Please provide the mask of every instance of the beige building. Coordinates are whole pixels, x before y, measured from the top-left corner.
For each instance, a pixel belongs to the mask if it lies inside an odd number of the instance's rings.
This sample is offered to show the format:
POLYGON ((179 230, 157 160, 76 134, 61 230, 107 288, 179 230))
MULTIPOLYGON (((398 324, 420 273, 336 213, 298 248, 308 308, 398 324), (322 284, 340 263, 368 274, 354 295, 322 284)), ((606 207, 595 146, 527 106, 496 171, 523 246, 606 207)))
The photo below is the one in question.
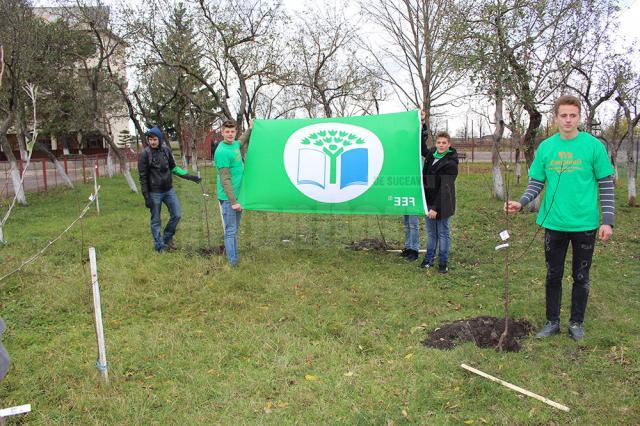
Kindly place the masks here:
MULTIPOLYGON (((108 148, 107 142, 96 132, 92 132, 88 129, 79 129, 72 133, 59 135, 43 136, 39 137, 39 141, 49 148, 57 156, 79 154, 94 154, 106 152, 108 148)), ((110 102, 110 105, 104 115, 108 123, 107 127, 110 131, 110 135, 119 148, 124 148, 128 146, 126 138, 129 133, 129 120, 127 108, 125 103, 119 96, 116 102, 110 102)), ((47 21, 54 21, 64 16, 71 23, 78 21, 77 16, 81 12, 78 8, 50 7, 35 7, 33 10, 35 15, 47 21)), ((109 59, 110 66, 117 74, 126 79, 126 66, 125 62, 126 44, 111 34, 104 34, 107 43, 118 43, 115 53, 109 59)), ((15 128, 10 130, 7 136, 17 158, 20 158, 19 147, 15 128)), ((109 8, 94 8, 96 18, 109 19, 109 8)), ((97 67, 98 59, 97 57, 87 63, 89 67, 97 67)), ((77 63, 76 69, 80 71, 84 69, 84 64, 77 63)), ((0 146, 0 161, 5 159, 0 146)), ((43 155, 35 151, 33 156, 38 157, 43 155)))

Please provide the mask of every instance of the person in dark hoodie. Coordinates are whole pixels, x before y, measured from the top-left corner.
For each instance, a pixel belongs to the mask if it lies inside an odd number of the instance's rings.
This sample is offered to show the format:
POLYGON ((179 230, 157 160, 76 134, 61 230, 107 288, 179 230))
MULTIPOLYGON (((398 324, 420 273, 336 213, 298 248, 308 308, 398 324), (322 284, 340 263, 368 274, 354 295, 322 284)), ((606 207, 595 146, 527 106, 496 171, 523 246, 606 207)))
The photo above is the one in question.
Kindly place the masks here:
POLYGON ((139 178, 146 206, 150 211, 151 216, 150 223, 151 232, 153 237, 156 251, 161 252, 167 249, 177 249, 173 240, 181 214, 180 204, 176 193, 172 185, 172 174, 197 183, 201 181, 200 177, 191 175, 176 165, 171 150, 163 144, 163 134, 157 126, 150 129, 145 133, 149 144, 141 154, 138 162, 139 178), (163 233, 161 233, 161 208, 162 202, 168 207, 170 216, 163 233))
POLYGON ((455 182, 458 172, 458 156, 456 150, 451 147, 450 137, 447 132, 439 132, 436 136, 436 146, 427 151, 423 172, 423 178, 425 194, 428 210, 425 226, 427 234, 427 243, 426 254, 420 268, 426 269, 434 267, 437 246, 439 246, 439 256, 438 271, 442 273, 449 273, 448 263, 450 247, 450 220, 455 211, 455 182))

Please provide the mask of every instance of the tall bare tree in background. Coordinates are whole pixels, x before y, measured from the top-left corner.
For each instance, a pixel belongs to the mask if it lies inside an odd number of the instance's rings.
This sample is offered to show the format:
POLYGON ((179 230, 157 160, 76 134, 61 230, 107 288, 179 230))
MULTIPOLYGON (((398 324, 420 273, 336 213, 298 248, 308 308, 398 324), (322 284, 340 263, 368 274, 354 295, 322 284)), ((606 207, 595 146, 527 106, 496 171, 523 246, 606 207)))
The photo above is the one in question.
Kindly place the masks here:
POLYGON ((640 74, 636 73, 627 83, 621 85, 616 101, 620 106, 624 113, 626 128, 624 134, 623 139, 627 141, 627 163, 628 185, 628 193, 627 204, 632 207, 637 206, 637 183, 638 159, 636 156, 638 151, 637 146, 640 143, 635 136, 640 120, 640 74))
POLYGON ((258 97, 259 92, 277 78, 277 71, 284 60, 283 32, 286 17, 279 2, 264 0, 230 0, 226 1, 220 0, 211 1, 199 0, 200 16, 198 24, 207 40, 204 46, 205 64, 213 70, 213 82, 204 81, 221 108, 225 118, 236 120, 242 127, 254 114, 254 102, 258 97))
POLYGON ((21 180, 19 165, 7 138, 8 131, 14 125, 18 109, 20 108, 23 91, 22 87, 29 77, 29 70, 34 60, 34 39, 32 29, 34 18, 29 4, 21 0, 8 0, 0 2, 0 41, 3 46, 3 79, 0 85, 0 111, 2 115, 0 119, 0 144, 10 166, 10 175, 17 203, 24 205, 27 203, 21 180))
POLYGON ((121 104, 121 100, 117 85, 111 78, 111 74, 107 71, 109 67, 118 68, 123 68, 127 44, 125 40, 129 38, 129 34, 118 34, 114 31, 109 10, 100 0, 90 5, 79 0, 73 6, 66 8, 65 13, 68 18, 73 20, 90 34, 95 48, 95 53, 91 58, 81 57, 76 58, 80 64, 79 81, 86 86, 86 104, 91 116, 90 121, 83 126, 99 134, 101 138, 107 142, 111 154, 115 155, 120 165, 121 170, 130 189, 137 194, 137 188, 132 176, 127 158, 117 145, 110 124, 110 118, 115 114, 128 115, 126 110, 116 111, 115 105, 121 104))
MULTIPOLYGON (((527 166, 531 165, 543 116, 541 110, 551 104, 574 70, 572 66, 585 56, 582 47, 590 41, 587 27, 605 16, 614 14, 616 7, 612 0, 549 0, 542 2, 530 0, 479 0, 468 19, 471 36, 467 39, 474 54, 473 61, 480 60, 478 76, 490 79, 499 90, 494 93, 495 105, 501 104, 499 96, 513 96, 526 112, 527 124, 522 140, 527 166), (493 57, 488 58, 482 53, 482 49, 490 51, 493 57)), ((539 207, 538 200, 530 205, 531 211, 539 207)))
POLYGON ((468 12, 467 7, 462 1, 446 0, 371 0, 362 2, 361 6, 365 13, 374 24, 368 31, 384 37, 383 43, 369 46, 369 51, 383 72, 382 80, 394 90, 398 98, 406 107, 419 108, 425 110, 425 119, 431 135, 430 124, 435 110, 451 102, 450 96, 462 81, 465 75, 464 59, 460 53, 462 17, 468 12))
POLYGON ((373 64, 363 65, 364 60, 358 53, 360 42, 359 35, 359 23, 357 18, 348 16, 344 5, 338 7, 325 4, 325 8, 321 10, 312 7, 296 22, 294 34, 290 44, 290 61, 279 83, 292 89, 299 105, 309 117, 323 116, 328 117, 361 114, 370 114, 379 111, 378 105, 384 96, 379 79, 373 71, 373 64))

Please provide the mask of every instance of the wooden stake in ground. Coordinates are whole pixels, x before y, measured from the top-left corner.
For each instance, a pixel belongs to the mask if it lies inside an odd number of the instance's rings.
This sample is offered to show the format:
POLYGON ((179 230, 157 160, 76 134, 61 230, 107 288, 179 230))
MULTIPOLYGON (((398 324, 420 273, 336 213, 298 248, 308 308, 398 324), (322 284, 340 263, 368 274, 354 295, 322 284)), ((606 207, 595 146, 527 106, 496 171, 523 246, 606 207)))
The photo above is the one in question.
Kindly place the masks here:
POLYGON ((7 417, 12 416, 29 413, 31 410, 31 404, 24 404, 26 405, 17 406, 4 409, 0 409, 0 425, 4 425, 4 419, 7 417))
POLYGON ((465 364, 461 364, 461 367, 466 370, 481 376, 495 382, 499 383, 508 388, 516 391, 536 399, 556 408, 569 413, 570 409, 563 405, 524 389, 502 380, 469 366, 465 364))
POLYGON ((96 159, 93 170, 94 191, 95 197, 96 211, 98 216, 100 213, 99 203, 98 186, 97 180, 98 172, 98 160, 96 159))
POLYGON ((207 204, 208 200, 206 198, 210 197, 206 193, 201 180, 200 182, 201 194, 202 196, 204 208, 206 225, 207 235, 207 247, 208 253, 212 252, 210 232, 208 217, 208 208, 207 204))
POLYGON ((101 374, 101 376, 105 383, 109 383, 106 356, 105 342, 103 329, 101 308, 100 295, 97 273, 96 251, 94 247, 89 247, 89 252, 92 284, 94 308, 96 330, 98 351, 98 358, 96 365, 101 374))

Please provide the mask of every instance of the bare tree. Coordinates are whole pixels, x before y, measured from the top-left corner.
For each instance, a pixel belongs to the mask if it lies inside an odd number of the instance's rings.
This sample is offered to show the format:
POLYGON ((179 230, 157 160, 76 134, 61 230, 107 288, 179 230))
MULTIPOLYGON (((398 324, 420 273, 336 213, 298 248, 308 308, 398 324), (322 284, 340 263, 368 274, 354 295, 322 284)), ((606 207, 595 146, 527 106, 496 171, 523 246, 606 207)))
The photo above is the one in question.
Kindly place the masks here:
POLYGON ((348 16, 346 6, 337 7, 326 4, 324 9, 308 8, 306 12, 295 25, 294 36, 291 41, 291 59, 288 69, 280 79, 280 83, 292 89, 299 105, 310 117, 322 116, 327 117, 350 115, 357 113, 369 114, 377 109, 376 103, 384 96, 378 77, 374 74, 372 64, 364 66, 365 58, 359 58, 358 52, 361 41, 358 35, 359 23, 356 17, 348 16))
MULTIPOLYGON (((585 28, 603 17, 610 15, 615 7, 614 2, 607 0, 598 1, 580 0, 552 0, 541 2, 530 0, 479 0, 473 14, 468 17, 469 41, 473 55, 469 59, 475 70, 475 81, 488 80, 495 86, 500 85, 505 96, 515 98, 525 111, 528 123, 522 139, 526 164, 531 165, 543 116, 540 109, 550 104, 560 89, 564 87, 575 63, 582 53, 581 46, 590 41, 585 28), (488 48, 493 53, 490 57, 482 52, 488 48)), ((531 203, 531 209, 536 209, 536 203, 531 203)))
POLYGON ((33 59, 32 38, 33 15, 30 6, 22 0, 7 0, 0 3, 0 39, 3 45, 2 65, 3 73, 0 96, 0 111, 2 115, 0 122, 0 144, 10 166, 10 174, 16 201, 20 204, 27 204, 18 163, 7 137, 8 132, 14 123, 20 100, 23 94, 22 86, 29 77, 29 69, 33 59))
POLYGON ((251 0, 247 1, 233 0, 224 1, 220 0, 210 1, 198 0, 201 16, 199 22, 209 42, 205 46, 205 60, 215 71, 216 86, 222 90, 214 89, 212 84, 200 77, 220 106, 226 119, 235 119, 241 126, 254 115, 252 100, 257 98, 257 93, 276 78, 276 72, 281 66, 285 58, 282 32, 285 17, 279 2, 264 0, 251 0), (235 105, 230 102, 235 99, 235 105))
MULTIPOLYGON (((31 84, 27 84, 23 89, 28 95, 32 102, 33 112, 33 128, 30 141, 27 146, 27 153, 26 162, 22 173, 19 177, 19 181, 16 188, 23 188, 23 184, 25 175, 29 166, 34 145, 38 135, 37 126, 37 109, 36 105, 37 101, 37 87, 31 84)), ((14 196, 6 212, 0 221, 0 243, 4 243, 4 227, 17 201, 19 201, 20 194, 16 189, 14 195, 14 196)), ((24 198, 24 193, 21 194, 24 198)))
POLYGON ((460 51, 462 41, 461 34, 462 16, 467 13, 465 4, 461 1, 447 0, 373 0, 360 3, 366 15, 378 26, 385 37, 383 44, 367 48, 383 72, 383 81, 392 87, 400 101, 407 107, 420 108, 424 110, 426 115, 425 121, 429 128, 434 111, 451 101, 447 98, 462 81, 465 75, 465 69, 460 51))
POLYGON ((117 87, 109 78, 108 66, 117 68, 122 66, 124 61, 127 35, 117 35, 113 30, 109 15, 109 9, 99 1, 94 5, 90 6, 78 0, 75 6, 66 9, 67 16, 74 20, 91 34, 95 49, 95 54, 92 58, 82 57, 78 58, 82 68, 81 77, 87 85, 91 118, 91 130, 95 131, 104 139, 119 162, 121 170, 130 189, 137 194, 137 188, 132 176, 127 158, 117 145, 111 127, 110 120, 114 115, 115 106, 120 100, 117 87))
POLYGON ((624 77, 628 65, 625 59, 632 52, 617 53, 612 38, 613 27, 616 21, 618 10, 617 5, 604 1, 583 2, 588 12, 594 11, 597 19, 590 19, 587 25, 581 25, 581 42, 575 46, 575 52, 570 74, 565 84, 567 88, 575 92, 582 101, 586 114, 585 131, 597 134, 601 126, 597 118, 597 112, 608 100, 612 98, 624 77))
POLYGON ((637 151, 634 150, 634 133, 640 121, 640 77, 636 75, 636 78, 621 88, 620 92, 616 100, 624 112, 624 116, 626 121, 626 130, 622 139, 626 139, 628 143, 627 154, 628 196, 627 202, 629 206, 636 206, 637 196, 636 185, 637 187, 636 177, 638 160, 635 156, 637 151))

